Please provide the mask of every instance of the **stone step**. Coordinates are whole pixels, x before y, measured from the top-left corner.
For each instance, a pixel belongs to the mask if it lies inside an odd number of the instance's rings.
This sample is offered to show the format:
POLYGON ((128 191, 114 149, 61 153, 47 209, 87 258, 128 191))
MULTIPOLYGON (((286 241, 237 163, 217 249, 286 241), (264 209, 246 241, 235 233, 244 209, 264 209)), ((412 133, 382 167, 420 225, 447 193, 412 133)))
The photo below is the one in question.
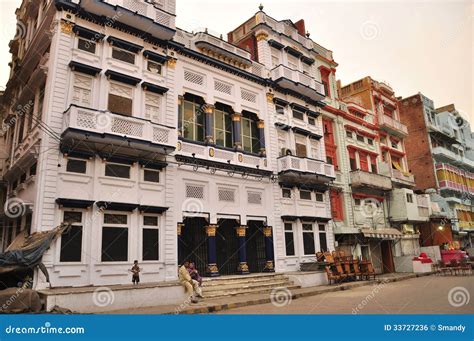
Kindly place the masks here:
POLYGON ((230 291, 234 289, 260 288, 277 287, 283 287, 287 286, 294 285, 292 282, 287 279, 283 279, 281 280, 272 280, 254 283, 245 283, 229 284, 225 284, 218 286, 203 286, 203 292, 224 291, 230 291))
MULTIPOLYGON (((204 298, 211 299, 216 298, 227 297, 231 297, 249 294, 264 294, 271 293, 273 289, 280 287, 278 286, 275 287, 263 288, 260 287, 244 289, 237 290, 219 291, 215 291, 208 293, 203 293, 204 298)), ((292 285, 290 286, 284 286, 284 288, 291 291, 292 290, 300 289, 300 286, 292 285)))
POLYGON ((213 282, 215 281, 207 282, 203 282, 203 287, 218 287, 226 285, 234 285, 239 286, 237 285, 254 284, 265 283, 273 281, 279 281, 288 280, 288 278, 284 276, 279 276, 272 278, 244 279, 228 281, 223 281, 213 282))
POLYGON ((225 284, 234 283, 245 283, 258 282, 272 280, 280 280, 288 277, 282 274, 264 274, 260 275, 252 275, 232 276, 228 276, 212 278, 203 278, 203 286, 217 286, 225 284))

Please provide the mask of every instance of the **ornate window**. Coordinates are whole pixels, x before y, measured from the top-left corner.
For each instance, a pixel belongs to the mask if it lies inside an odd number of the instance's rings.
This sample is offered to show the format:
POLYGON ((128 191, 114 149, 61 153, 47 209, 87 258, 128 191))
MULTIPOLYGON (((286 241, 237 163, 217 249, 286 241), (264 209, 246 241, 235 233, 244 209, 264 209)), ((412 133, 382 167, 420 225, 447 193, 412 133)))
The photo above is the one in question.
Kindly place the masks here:
POLYGON ((180 105, 179 110, 179 119, 181 126, 181 135, 186 139, 203 142, 204 141, 205 133, 205 115, 201 108, 204 103, 204 101, 199 97, 191 95, 186 95, 183 99, 180 105))
POLYGON ((214 133, 215 141, 216 145, 231 148, 233 147, 232 124, 232 120, 229 108, 225 106, 220 105, 216 105, 214 113, 214 133))
POLYGON ((257 120, 254 114, 244 113, 241 119, 242 125, 242 146, 243 150, 252 153, 258 153, 260 148, 259 135, 257 125, 257 120))

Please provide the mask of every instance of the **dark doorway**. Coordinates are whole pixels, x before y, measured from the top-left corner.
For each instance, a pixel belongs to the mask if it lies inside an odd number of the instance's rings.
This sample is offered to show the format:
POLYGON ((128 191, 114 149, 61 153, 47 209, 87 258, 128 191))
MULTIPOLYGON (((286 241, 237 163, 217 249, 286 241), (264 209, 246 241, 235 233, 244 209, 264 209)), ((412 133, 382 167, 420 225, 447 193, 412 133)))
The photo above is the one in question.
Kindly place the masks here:
POLYGON ((207 221, 204 218, 195 217, 191 218, 186 218, 181 232, 181 236, 178 240, 178 248, 179 266, 186 260, 190 260, 194 261, 200 274, 206 274, 207 264, 208 266, 207 245, 206 225, 208 225, 207 221))
POLYGON ((230 219, 219 219, 216 235, 217 263, 220 275, 234 275, 237 273, 239 262, 239 243, 236 229, 239 225, 238 221, 230 219))
POLYGON ((265 244, 265 239, 263 229, 264 227, 263 222, 257 221, 248 221, 248 229, 246 233, 246 242, 247 262, 249 269, 249 273, 260 273, 264 271, 266 263, 265 244))
POLYGON ((395 272, 393 259, 392 250, 392 241, 382 241, 381 244, 382 264, 383 269, 383 273, 391 273, 395 272))

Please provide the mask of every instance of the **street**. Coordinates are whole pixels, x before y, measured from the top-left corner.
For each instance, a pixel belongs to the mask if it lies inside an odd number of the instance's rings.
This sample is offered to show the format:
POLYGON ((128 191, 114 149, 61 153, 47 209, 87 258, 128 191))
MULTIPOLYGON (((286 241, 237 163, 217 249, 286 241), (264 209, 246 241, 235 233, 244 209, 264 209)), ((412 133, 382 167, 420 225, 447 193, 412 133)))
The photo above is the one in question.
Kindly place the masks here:
POLYGON ((474 290, 474 276, 457 277, 429 276, 392 283, 361 287, 349 290, 329 293, 293 300, 291 302, 279 301, 275 304, 256 305, 218 312, 218 314, 472 314, 474 310, 474 303, 472 297, 474 290))

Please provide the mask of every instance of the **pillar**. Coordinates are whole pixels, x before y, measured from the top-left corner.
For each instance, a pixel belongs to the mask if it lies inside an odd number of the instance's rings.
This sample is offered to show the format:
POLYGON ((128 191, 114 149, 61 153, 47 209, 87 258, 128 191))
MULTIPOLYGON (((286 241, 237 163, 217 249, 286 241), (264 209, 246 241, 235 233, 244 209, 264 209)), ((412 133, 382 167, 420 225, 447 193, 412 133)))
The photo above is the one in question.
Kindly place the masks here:
POLYGON ((260 149, 260 153, 263 157, 264 156, 266 155, 265 136, 265 124, 263 120, 259 120, 257 124, 258 131, 259 135, 260 149))
POLYGON ((177 236, 178 242, 177 240, 178 256, 178 265, 180 266, 182 261, 184 261, 183 251, 183 242, 182 235, 183 229, 185 226, 185 224, 183 223, 178 223, 177 226, 177 236))
POLYGON ((264 229, 265 245, 266 263, 264 271, 267 272, 274 272, 274 255, 273 244, 272 227, 270 226, 265 226, 264 229))
POLYGON ((243 149, 242 148, 241 133, 241 114, 239 113, 235 113, 232 115, 233 127, 234 149, 235 148, 239 150, 243 149))
POLYGON ((211 144, 212 146, 215 142, 214 131, 214 106, 209 104, 204 105, 205 121, 205 139, 207 144, 211 144))
POLYGON ((184 108, 183 109, 184 103, 184 97, 182 96, 178 96, 178 136, 181 137, 182 137, 182 120, 184 108))
POLYGON ((246 230, 247 230, 246 226, 241 226, 236 229, 236 231, 238 236, 239 244, 239 262, 238 273, 241 274, 249 274, 249 271, 247 263, 246 244, 246 230))
POLYGON ((207 241, 208 249, 208 260, 207 275, 213 277, 219 276, 219 272, 217 264, 216 240, 216 235, 217 225, 213 225, 209 224, 211 225, 206 226, 207 241))

